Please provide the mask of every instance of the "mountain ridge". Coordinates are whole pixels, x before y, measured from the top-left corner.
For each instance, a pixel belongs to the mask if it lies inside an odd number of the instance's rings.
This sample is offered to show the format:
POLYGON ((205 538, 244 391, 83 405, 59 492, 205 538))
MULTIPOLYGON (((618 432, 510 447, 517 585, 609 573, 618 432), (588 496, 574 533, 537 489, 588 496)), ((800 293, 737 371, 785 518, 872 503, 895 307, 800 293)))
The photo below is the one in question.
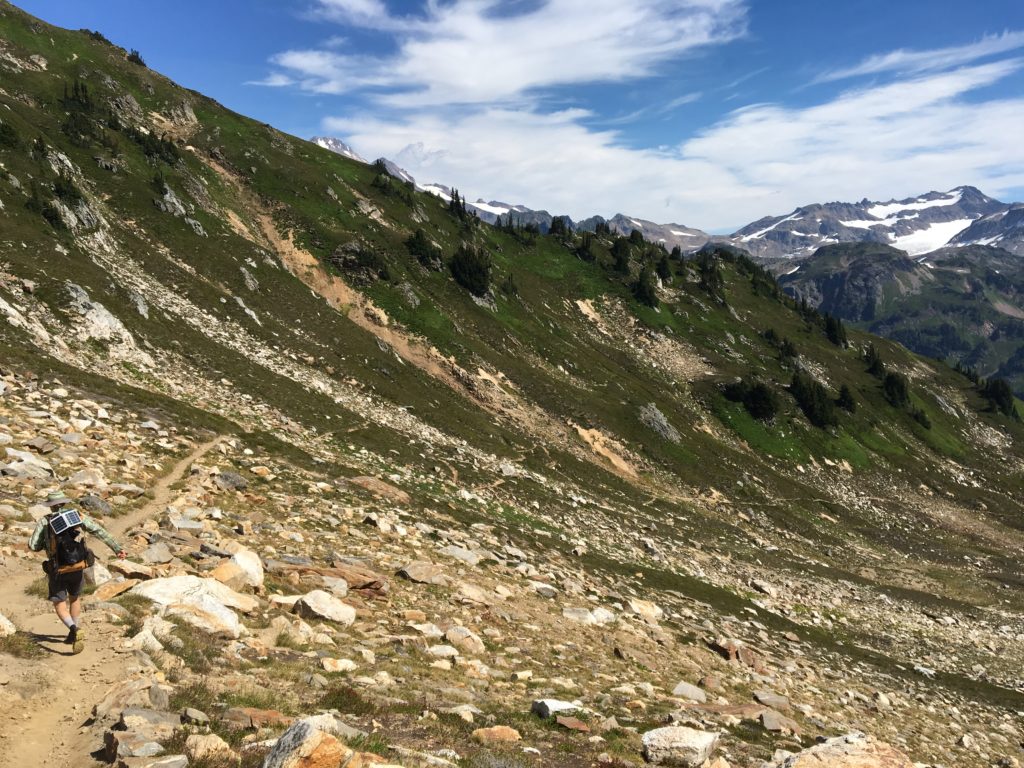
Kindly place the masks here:
MULTIPOLYGON (((1024 596, 1017 571, 1024 538, 1024 427, 1007 404, 963 373, 831 319, 783 295, 769 273, 736 249, 713 244, 693 259, 670 259, 658 245, 610 230, 545 234, 520 226, 495 227, 376 168, 287 135, 169 82, 96 34, 54 28, 0 0, 0 216, 0 438, 6 497, 0 505, 3 591, 38 581, 39 567, 22 550, 39 503, 55 485, 90 496, 100 519, 139 508, 171 467, 216 436, 215 449, 173 485, 174 500, 128 532, 132 558, 87 600, 86 617, 113 666, 95 692, 95 716, 68 740, 70 768, 104 745, 109 764, 183 761, 210 742, 246 768, 270 764, 297 743, 365 763, 577 768, 644 765, 645 741, 665 736, 666 723, 687 723, 714 743, 716 768, 773 768, 858 728, 920 760, 980 768, 1024 739, 1016 713, 1024 710, 1024 596), (872 349, 891 378, 868 369, 872 349)), ((0 720, 3 753, 24 761, 26 739, 64 727, 52 657, 31 656, 52 609, 22 598, 0 655, 19 653, 0 700, 26 718, 0 720)))

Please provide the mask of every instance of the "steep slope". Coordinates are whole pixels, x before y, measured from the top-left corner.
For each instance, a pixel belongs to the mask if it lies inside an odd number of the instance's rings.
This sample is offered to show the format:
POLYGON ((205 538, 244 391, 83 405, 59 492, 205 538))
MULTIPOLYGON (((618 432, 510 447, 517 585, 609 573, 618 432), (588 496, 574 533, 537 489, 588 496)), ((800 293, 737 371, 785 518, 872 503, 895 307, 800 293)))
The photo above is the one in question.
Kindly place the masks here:
POLYGON ((899 201, 846 203, 835 202, 801 207, 786 216, 766 217, 742 228, 731 236, 731 242, 747 249, 757 258, 771 260, 807 257, 823 245, 839 242, 873 242, 891 245, 914 255, 925 253, 943 246, 979 218, 1005 210, 1006 205, 986 196, 972 186, 962 186, 945 193, 931 192, 922 196, 899 201))
MULTIPOLYGON (((95 749, 108 727, 115 746, 132 741, 111 724, 134 705, 165 726, 183 706, 200 707, 250 766, 285 721, 237 710, 246 705, 300 715, 331 709, 368 735, 345 739, 410 767, 461 755, 466 765, 541 765, 640 764, 640 734, 670 720, 722 731, 719 757, 745 767, 857 727, 897 744, 916 759, 979 767, 1021 741, 1023 594, 1015 566, 1024 535, 1019 422, 991 409, 970 379, 889 342, 851 331, 848 344, 829 341, 825 319, 781 295, 772 277, 736 252, 711 250, 692 262, 669 261, 661 248, 610 233, 546 235, 491 227, 385 173, 244 118, 132 61, 97 34, 59 30, 0 2, 0 204, 0 342, 4 351, 1 423, 6 454, 4 553, 21 546, 34 502, 56 484, 126 507, 116 483, 82 485, 81 468, 146 489, 158 481, 159 445, 138 434, 149 421, 193 445, 221 433, 216 466, 194 466, 172 506, 130 532, 140 593, 92 602, 96 622, 126 634, 122 676, 82 737, 95 749), (247 597, 197 610, 142 598, 170 577, 221 578, 247 597), (802 370, 834 396, 845 384, 858 405, 826 429, 814 427, 787 388, 802 370), (740 377, 767 385, 777 404, 773 419, 757 419, 722 387, 740 377), (868 344, 907 379, 907 401, 895 405, 862 359, 868 344), (540 698, 578 699, 580 723, 562 724, 529 713, 540 698), (331 591, 348 606, 318 619, 297 603, 315 590, 331 591), (516 726, 524 743, 497 747, 472 730, 488 723, 516 726), (229 564, 240 548, 253 552, 267 578, 245 581, 229 564)), ((16 671, 1 701, 20 713, 53 701, 56 682, 16 671)), ((1 565, 13 580, 39 570, 33 560, 13 555, 1 565)), ((180 722, 157 741, 183 751, 180 722)), ((0 733, 16 746, 18 722, 2 721, 0 733)))

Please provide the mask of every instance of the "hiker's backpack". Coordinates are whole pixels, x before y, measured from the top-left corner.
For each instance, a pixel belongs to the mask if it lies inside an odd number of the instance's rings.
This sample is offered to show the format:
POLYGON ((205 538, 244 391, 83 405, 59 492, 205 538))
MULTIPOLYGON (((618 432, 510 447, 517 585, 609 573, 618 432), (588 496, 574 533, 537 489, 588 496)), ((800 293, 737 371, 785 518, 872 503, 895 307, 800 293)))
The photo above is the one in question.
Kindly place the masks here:
POLYGON ((63 574, 81 571, 88 567, 89 551, 80 535, 82 520, 76 511, 70 510, 49 516, 47 528, 47 551, 50 558, 50 574, 63 574))

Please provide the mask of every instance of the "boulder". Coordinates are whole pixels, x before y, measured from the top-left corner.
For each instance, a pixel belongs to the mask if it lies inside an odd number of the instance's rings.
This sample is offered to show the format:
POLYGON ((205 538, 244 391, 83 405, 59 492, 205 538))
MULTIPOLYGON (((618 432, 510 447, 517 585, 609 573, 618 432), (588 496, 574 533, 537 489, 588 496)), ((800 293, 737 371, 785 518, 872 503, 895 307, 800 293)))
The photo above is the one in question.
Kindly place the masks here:
POLYGON ((388 483, 373 477, 362 476, 348 480, 350 484, 360 487, 374 495, 388 500, 399 505, 406 506, 411 503, 411 498, 408 493, 388 483))
POLYGON ((225 741, 215 734, 193 734, 187 737, 185 744, 185 753, 190 761, 214 764, 221 766, 240 763, 240 758, 225 741))
POLYGON ((106 582, 96 589, 92 596, 97 602, 103 602, 111 600, 113 598, 130 590, 141 582, 139 579, 126 579, 121 581, 115 581, 111 580, 106 582))
POLYGON ((465 548, 453 545, 449 545, 441 549, 441 553, 447 555, 468 565, 472 566, 476 566, 482 558, 476 553, 465 548))
POLYGON ((14 635, 17 631, 15 625, 0 612, 0 637, 8 637, 14 635))
POLYGON ((325 619, 346 626, 350 625, 355 621, 356 615, 355 609, 323 590, 314 590, 301 597, 294 605, 293 611, 304 618, 311 619, 325 619))
POLYGON ((318 728, 312 723, 306 720, 301 720, 294 723, 278 740, 264 761, 263 768, 339 768, 353 753, 338 738, 318 728))
POLYGON ((472 738, 476 741, 485 745, 495 743, 507 743, 521 741, 521 736, 517 730, 507 726, 494 726, 486 728, 480 728, 472 732, 472 738))
POLYGON ((791 711, 791 706, 788 697, 773 692, 768 690, 758 690, 753 693, 753 698, 759 703, 772 708, 785 712, 791 711))
POLYGON ((357 667, 354 661, 347 659, 341 659, 326 657, 321 659, 321 665, 326 672, 333 673, 341 673, 354 671, 357 667))
POLYGON ((248 613, 255 611, 259 606, 259 601, 254 597, 236 592, 214 579, 187 575, 170 577, 153 579, 142 583, 134 587, 131 592, 145 597, 162 606, 166 606, 178 603, 192 603, 200 606, 207 605, 205 595, 224 606, 248 613))
POLYGON ((479 636, 464 627, 456 626, 448 630, 445 634, 445 638, 454 646, 463 652, 476 655, 482 655, 485 651, 485 647, 483 642, 479 636))
POLYGON ((117 560, 109 562, 108 568, 111 572, 119 574, 128 579, 136 579, 140 580, 151 579, 155 573, 151 567, 128 560, 117 560))
POLYGON ((93 565, 85 569, 83 574, 86 585, 99 587, 111 581, 113 577, 108 568, 97 560, 93 565))
POLYGON ((570 702, 553 699, 534 700, 531 706, 531 712, 543 719, 547 719, 559 713, 577 711, 581 710, 582 706, 577 702, 570 702))
POLYGON ((233 471, 223 471, 216 475, 214 479, 215 484, 222 490, 229 491, 243 491, 247 489, 248 481, 238 473, 233 471))
POLYGON ((262 589, 264 581, 264 570, 262 561, 258 554, 248 549, 240 549, 231 556, 230 562, 243 572, 243 585, 255 589, 262 589))
POLYGON ((704 691, 700 688, 687 682, 683 681, 678 684, 672 691, 672 695, 678 697, 688 699, 700 703, 706 703, 707 697, 704 691))
POLYGON ((901 752, 886 743, 877 741, 860 733, 854 733, 828 740, 810 748, 765 764, 765 768, 821 768, 826 765, 830 768, 913 768, 913 763, 901 752))
POLYGON ((652 730, 644 734, 642 738, 644 759, 655 765, 676 766, 683 768, 696 768, 709 759, 719 739, 719 735, 686 727, 672 726, 652 730))
POLYGON ((661 620, 664 615, 664 610, 654 603, 649 601, 637 599, 629 599, 628 604, 629 612, 651 623, 655 623, 661 620))
POLYGON ((405 566, 398 571, 398 575, 415 583, 422 583, 438 585, 444 585, 448 583, 448 579, 440 567, 432 563, 424 561, 416 561, 405 566))
POLYGON ((161 542, 157 542, 148 547, 141 555, 142 559, 148 564, 155 565, 168 563, 173 559, 174 555, 166 543, 161 542))
POLYGON ((168 617, 177 617, 208 634, 236 639, 247 632, 236 613, 209 594, 200 594, 186 602, 173 603, 167 606, 164 613, 168 617))

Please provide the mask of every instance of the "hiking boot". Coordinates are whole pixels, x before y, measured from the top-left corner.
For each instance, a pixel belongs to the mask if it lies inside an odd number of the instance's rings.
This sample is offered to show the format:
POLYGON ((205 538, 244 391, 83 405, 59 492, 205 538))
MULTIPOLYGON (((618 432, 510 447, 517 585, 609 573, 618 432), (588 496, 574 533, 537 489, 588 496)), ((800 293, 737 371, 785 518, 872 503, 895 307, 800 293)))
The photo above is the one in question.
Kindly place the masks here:
POLYGON ((79 654, 84 650, 85 644, 84 642, 85 638, 85 632, 78 628, 76 628, 71 631, 74 635, 72 642, 72 654, 79 654))
POLYGON ((77 638, 77 627, 72 626, 69 630, 69 632, 63 643, 65 644, 72 645, 76 642, 77 638))

